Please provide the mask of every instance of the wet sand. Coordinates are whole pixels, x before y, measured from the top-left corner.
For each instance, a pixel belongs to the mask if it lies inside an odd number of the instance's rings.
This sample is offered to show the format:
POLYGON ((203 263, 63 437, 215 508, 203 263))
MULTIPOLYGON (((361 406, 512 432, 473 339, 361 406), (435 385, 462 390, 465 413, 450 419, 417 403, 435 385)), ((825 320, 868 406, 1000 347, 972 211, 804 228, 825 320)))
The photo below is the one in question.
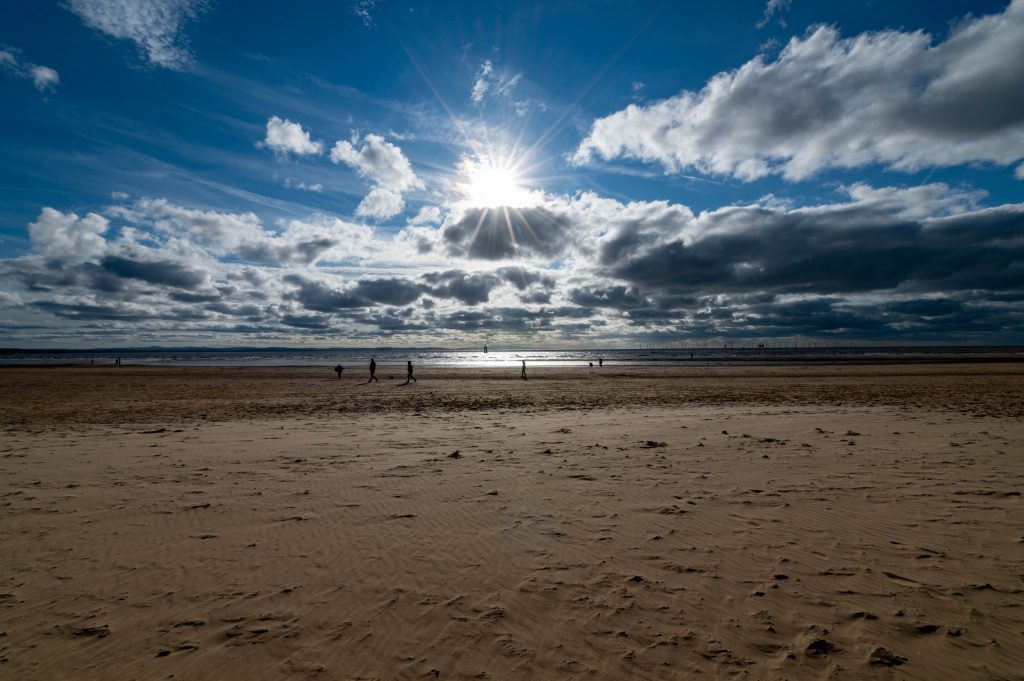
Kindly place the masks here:
POLYGON ((869 367, 726 367, 714 369, 532 369, 526 382, 510 371, 417 370, 418 383, 403 387, 404 371, 384 367, 379 384, 361 385, 362 372, 324 369, 8 368, 0 376, 0 678, 25 679, 531 679, 802 678, 1024 679, 1024 484, 1024 364, 869 367))

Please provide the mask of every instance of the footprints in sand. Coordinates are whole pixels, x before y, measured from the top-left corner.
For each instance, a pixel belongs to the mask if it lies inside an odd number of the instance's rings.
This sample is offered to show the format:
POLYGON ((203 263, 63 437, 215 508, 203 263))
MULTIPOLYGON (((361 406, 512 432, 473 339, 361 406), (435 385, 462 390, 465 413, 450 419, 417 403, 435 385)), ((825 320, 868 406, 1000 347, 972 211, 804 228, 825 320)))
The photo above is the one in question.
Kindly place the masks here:
POLYGON ((0 458, 0 503, 5 514, 6 580, 0 582, 0 661, 18 672, 50 642, 61 644, 64 677, 96 656, 137 664, 124 678, 503 678, 890 678, 1013 678, 1020 656, 1012 635, 1022 629, 1020 500, 1010 482, 1020 466, 1009 456, 1021 443, 1006 426, 937 423, 931 436, 899 414, 802 410, 742 412, 695 406, 692 410, 533 413, 513 421, 496 413, 450 414, 428 438, 418 431, 405 438, 389 418, 320 423, 282 431, 249 425, 221 441, 209 432, 131 434, 130 466, 99 452, 89 467, 60 450, 62 469, 45 474, 25 458, 0 458), (358 434, 391 427, 373 442, 358 434), (54 638, 34 642, 26 629, 54 638), (969 669, 965 659, 990 666, 969 669))

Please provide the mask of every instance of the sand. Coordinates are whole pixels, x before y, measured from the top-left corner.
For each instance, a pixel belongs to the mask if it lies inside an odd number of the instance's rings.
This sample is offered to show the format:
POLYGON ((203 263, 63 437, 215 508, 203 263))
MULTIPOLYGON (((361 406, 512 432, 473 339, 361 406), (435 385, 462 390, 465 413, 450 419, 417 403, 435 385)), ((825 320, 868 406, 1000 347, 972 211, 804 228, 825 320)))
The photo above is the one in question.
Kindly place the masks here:
POLYGON ((359 385, 363 377, 317 369, 48 368, 0 371, 0 679, 820 679, 1024 679, 1024 424, 1024 364, 682 369, 533 370, 525 383, 513 372, 422 371, 415 385, 400 386, 404 371, 383 369, 381 384, 359 385))

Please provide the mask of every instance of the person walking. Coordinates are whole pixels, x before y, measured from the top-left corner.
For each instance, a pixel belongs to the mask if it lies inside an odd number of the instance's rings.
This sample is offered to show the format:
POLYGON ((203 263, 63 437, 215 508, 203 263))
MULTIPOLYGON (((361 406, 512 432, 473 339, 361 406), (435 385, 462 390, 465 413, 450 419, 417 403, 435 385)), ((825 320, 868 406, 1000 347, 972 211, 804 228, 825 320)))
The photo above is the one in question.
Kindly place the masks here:
POLYGON ((406 385, 412 382, 417 382, 417 379, 413 375, 413 366, 411 360, 407 362, 407 376, 406 385))
POLYGON ((375 375, 376 368, 376 364, 375 359, 371 357, 369 368, 370 376, 367 383, 374 382, 379 382, 379 379, 375 375))
POLYGON ((523 380, 527 380, 526 369, 526 363, 525 358, 522 362, 521 377, 523 380))
POLYGON ((334 366, 334 370, 337 374, 338 380, 341 378, 344 367, 339 363, 335 368, 334 366))

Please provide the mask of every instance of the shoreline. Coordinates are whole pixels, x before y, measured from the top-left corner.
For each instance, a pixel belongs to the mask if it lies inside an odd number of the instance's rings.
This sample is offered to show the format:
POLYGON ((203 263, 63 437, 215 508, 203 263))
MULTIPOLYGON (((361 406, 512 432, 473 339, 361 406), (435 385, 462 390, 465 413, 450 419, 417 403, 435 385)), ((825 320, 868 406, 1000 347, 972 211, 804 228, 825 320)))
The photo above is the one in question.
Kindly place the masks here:
POLYGON ((980 364, 847 366, 675 367, 529 368, 527 381, 520 380, 518 369, 416 369, 417 383, 404 386, 405 373, 386 366, 377 371, 381 382, 367 385, 365 371, 347 370, 340 381, 328 367, 195 368, 146 366, 29 368, 0 371, 0 421, 0 426, 17 430, 55 426, 81 428, 94 425, 247 420, 293 416, 330 418, 346 414, 382 412, 404 414, 494 410, 526 411, 643 406, 689 408, 712 405, 780 406, 818 404, 838 406, 898 406, 910 404, 939 411, 1024 418, 1024 363, 1011 364, 980 364))

